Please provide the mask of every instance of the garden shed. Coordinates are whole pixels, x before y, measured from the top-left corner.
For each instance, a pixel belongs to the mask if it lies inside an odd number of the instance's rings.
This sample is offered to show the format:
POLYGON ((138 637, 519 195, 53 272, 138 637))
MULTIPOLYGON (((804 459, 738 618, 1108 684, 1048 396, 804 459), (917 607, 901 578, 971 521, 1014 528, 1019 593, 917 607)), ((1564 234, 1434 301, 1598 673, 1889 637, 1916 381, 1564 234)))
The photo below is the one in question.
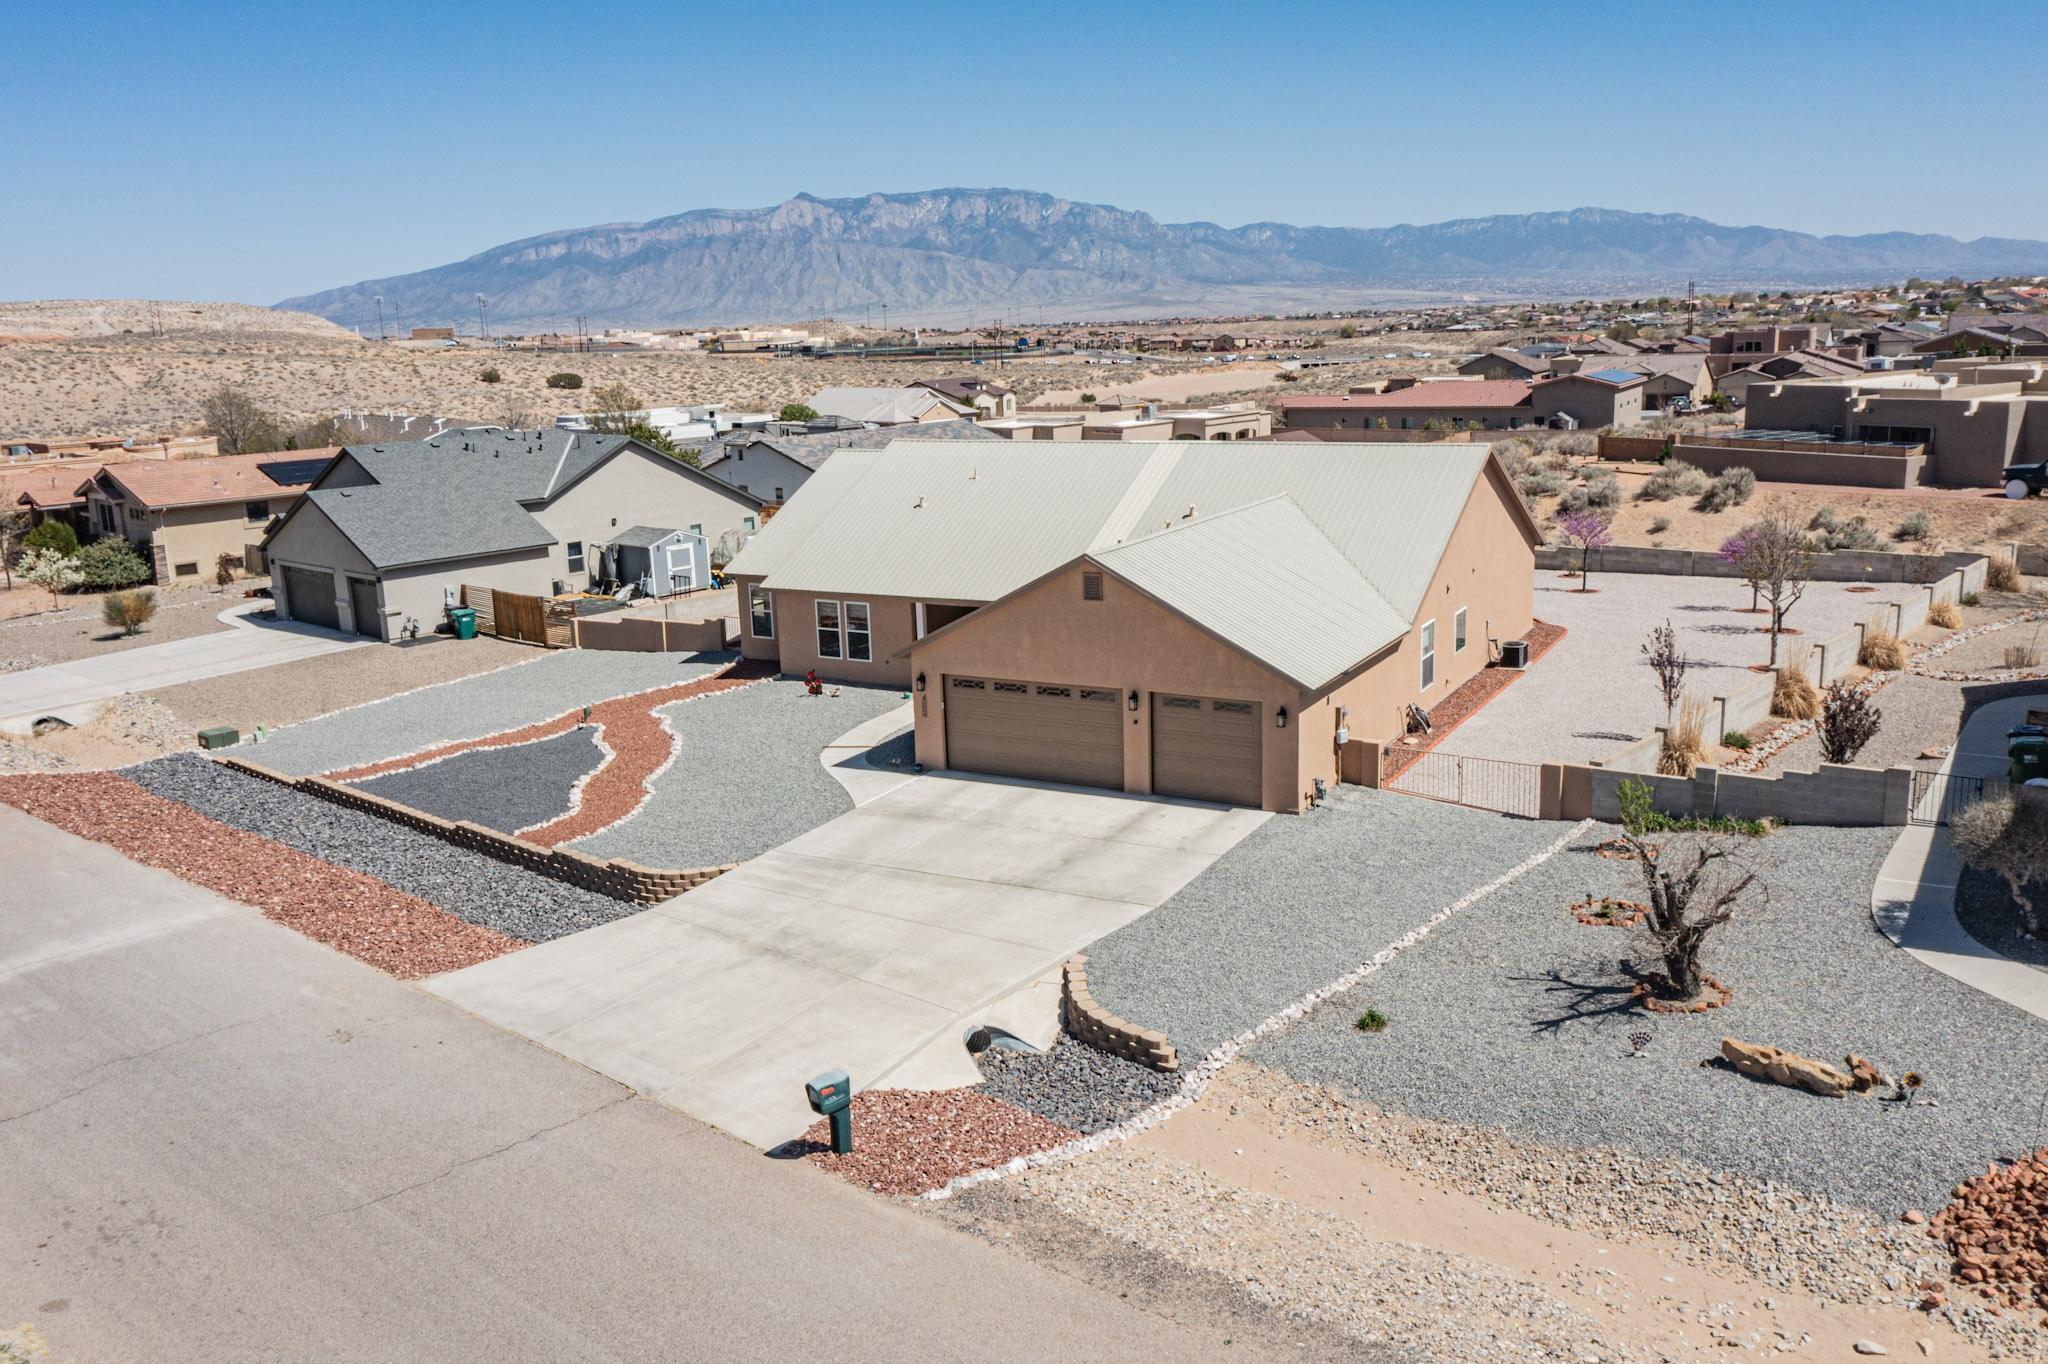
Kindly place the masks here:
POLYGON ((692 591, 710 585, 709 545, 705 535, 658 527, 634 526, 618 534, 605 549, 605 577, 624 585, 637 585, 650 595, 660 596, 692 591))

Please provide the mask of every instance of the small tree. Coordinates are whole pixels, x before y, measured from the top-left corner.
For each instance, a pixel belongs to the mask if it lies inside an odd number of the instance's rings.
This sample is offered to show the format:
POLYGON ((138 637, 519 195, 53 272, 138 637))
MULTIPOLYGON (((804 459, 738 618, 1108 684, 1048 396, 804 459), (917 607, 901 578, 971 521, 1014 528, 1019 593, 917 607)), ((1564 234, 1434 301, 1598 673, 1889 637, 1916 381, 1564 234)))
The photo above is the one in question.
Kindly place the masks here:
POLYGON ((157 605, 154 590, 112 591, 102 599, 102 616, 106 624, 121 629, 125 636, 138 635, 142 628, 156 613, 157 605))
POLYGON ((1355 324, 1347 322, 1341 325, 1337 332, 1341 339, 1356 339, 1359 330, 1355 324))
POLYGON ((1609 523, 1590 507, 1566 513, 1560 521, 1560 528, 1567 541, 1579 549, 1581 556, 1581 591, 1587 590, 1589 579, 1590 553, 1611 543, 1611 532, 1609 523))
POLYGON ((229 552, 222 552, 217 556, 214 577, 216 585, 224 589, 234 582, 237 572, 243 567, 244 559, 229 552))
POLYGON ((1732 919, 1758 884, 1755 872, 1731 861, 1735 845, 1719 837, 1686 835, 1658 844, 1645 839, 1651 792, 1643 782, 1627 781, 1617 791, 1623 807, 1623 836, 1646 888, 1648 908, 1641 929, 1662 963, 1661 970, 1644 974, 1644 982, 1655 996, 1675 1002, 1696 1001, 1707 985, 1700 958, 1711 932, 1732 919))
POLYGON ((1684 680, 1689 664, 1678 648, 1674 627, 1668 619, 1663 626, 1654 628, 1641 648, 1656 676, 1660 693, 1665 702, 1667 728, 1672 724, 1678 700, 1684 689, 1684 680))
POLYGON ((614 382, 594 388, 587 414, 592 430, 621 434, 636 420, 644 421, 643 404, 638 394, 623 382, 614 382))
POLYGON ((1818 726, 1823 761, 1833 764, 1849 764, 1880 730, 1882 711, 1869 703, 1868 696, 1844 680, 1829 685, 1824 692, 1818 726))
POLYGON ((80 572, 80 585, 89 590, 103 590, 129 587, 148 582, 152 576, 150 566, 127 540, 116 536, 108 536, 92 542, 81 549, 73 561, 80 572))
POLYGON ((261 407, 244 391, 231 385, 222 385, 200 401, 200 414, 208 432, 216 437, 220 452, 225 455, 273 450, 281 447, 280 424, 275 414, 261 407))
POLYGON ((12 567, 14 555, 22 544, 22 538, 28 528, 28 512, 20 507, 0 506, 0 575, 4 575, 7 590, 13 590, 12 567))
POLYGON ((1966 866, 2000 875, 2006 882, 2020 911, 2022 931, 2029 937, 2048 936, 2039 908, 2028 892, 2030 886, 2048 882, 2048 793, 2023 787, 2017 791, 2010 789, 1977 800, 1952 816, 1949 827, 1950 840, 1966 866))
POLYGON ((1762 581, 1756 564, 1748 552, 1752 532, 1747 528, 1725 539, 1717 551, 1717 558, 1721 561, 1736 567, 1752 590, 1752 610, 1760 610, 1760 597, 1762 581))
POLYGON ((75 555, 80 547, 77 535, 68 522, 51 519, 44 522, 27 531, 22 540, 23 548, 27 550, 51 549, 67 557, 75 555))
POLYGON ((817 420, 819 415, 815 409, 801 402, 791 402, 783 405, 778 414, 779 421, 795 423, 805 423, 817 420))
POLYGON ((1769 602, 1771 614, 1769 666, 1777 666, 1779 641, 1786 615, 1802 597, 1813 569, 1814 553, 1802 527, 1794 518, 1775 512, 1750 525, 1740 537, 1739 557, 1735 562, 1746 581, 1750 581, 1769 602))
POLYGON ((23 580, 51 593, 53 609, 57 604, 60 593, 78 585, 82 575, 73 557, 48 548, 39 548, 26 551, 17 567, 23 580))

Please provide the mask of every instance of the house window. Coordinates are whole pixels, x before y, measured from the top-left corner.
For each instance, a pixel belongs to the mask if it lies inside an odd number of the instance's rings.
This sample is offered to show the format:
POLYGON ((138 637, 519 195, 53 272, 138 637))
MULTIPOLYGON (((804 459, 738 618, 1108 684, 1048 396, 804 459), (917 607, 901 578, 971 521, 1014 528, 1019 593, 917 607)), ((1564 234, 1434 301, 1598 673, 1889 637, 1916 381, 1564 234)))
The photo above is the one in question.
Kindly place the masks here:
POLYGON ((1436 621, 1430 620, 1421 626, 1421 653, 1420 676, 1421 687, 1425 690, 1432 686, 1435 680, 1436 644, 1436 621))
POLYGON ((774 625, 772 601, 769 591, 757 585, 750 585, 748 591, 751 633, 757 639, 774 639, 774 625))
POLYGON ((1454 615, 1454 653, 1462 653, 1467 645, 1467 608, 1460 608, 1454 615))
POLYGON ((175 564, 174 570, 175 576, 180 577, 196 576, 198 572, 198 566, 197 561, 175 564))
POLYGON ((260 500, 247 502, 245 506, 245 518, 248 522, 255 523, 267 521, 270 514, 269 502, 260 500))
POLYGON ((145 511, 140 507, 129 507, 128 512, 129 518, 133 520, 140 521, 145 519, 145 511))
POLYGON ((815 605, 817 636, 817 656, 822 659, 836 659, 842 657, 842 636, 840 612, 840 604, 835 600, 817 599, 815 605))
POLYGON ((585 566, 584 542, 572 541, 566 544, 567 560, 567 569, 571 572, 582 572, 585 566))
POLYGON ((116 530, 116 519, 113 506, 107 503, 99 503, 97 509, 98 523, 102 533, 113 534, 116 530))
POLYGON ((751 516, 743 517, 743 526, 745 530, 752 531, 756 529, 756 519, 751 516))
POLYGON ((784 487, 777 486, 774 490, 774 499, 778 502, 786 501, 784 487))
POLYGON ((693 523, 690 527, 690 534, 697 536, 702 536, 703 532, 701 523, 693 523))
POLYGON ((869 608, 867 603, 845 602, 846 657, 854 661, 872 661, 872 651, 869 608))

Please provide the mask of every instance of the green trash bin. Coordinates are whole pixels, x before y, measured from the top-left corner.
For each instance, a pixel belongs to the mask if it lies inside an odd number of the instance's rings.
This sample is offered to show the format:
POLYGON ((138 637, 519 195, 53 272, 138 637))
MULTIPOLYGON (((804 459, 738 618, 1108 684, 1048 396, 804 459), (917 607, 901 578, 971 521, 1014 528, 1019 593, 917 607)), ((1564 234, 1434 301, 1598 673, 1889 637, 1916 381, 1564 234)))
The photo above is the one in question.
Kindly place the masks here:
POLYGON ((2048 777, 2048 727, 2028 724, 2013 728, 2008 734, 2009 780, 2017 785, 2048 777))
POLYGON ((477 628, 477 617, 474 609, 465 607, 449 607, 448 612, 457 640, 470 640, 476 638, 477 628))

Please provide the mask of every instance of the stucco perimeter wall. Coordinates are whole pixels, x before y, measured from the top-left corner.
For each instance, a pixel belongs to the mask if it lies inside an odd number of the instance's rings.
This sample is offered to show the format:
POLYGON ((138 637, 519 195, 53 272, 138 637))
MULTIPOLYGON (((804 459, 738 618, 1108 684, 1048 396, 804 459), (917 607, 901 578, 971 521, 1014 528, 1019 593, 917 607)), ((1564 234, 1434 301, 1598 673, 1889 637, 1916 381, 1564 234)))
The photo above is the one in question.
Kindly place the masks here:
MULTIPOLYGON (((1811 578, 1815 581, 1893 582, 1931 583, 1958 570, 1964 574, 1963 592, 1981 592, 1987 563, 1981 555, 1958 552, 1936 555, 1917 555, 1872 551, 1815 554, 1811 578)), ((1591 571, 1740 579, 1741 573, 1713 552, 1628 546, 1613 546, 1592 552, 1591 571)), ((1578 569, 1579 551, 1566 547, 1548 546, 1536 551, 1536 567, 1543 569, 1578 569)))
MULTIPOLYGON (((1699 767, 1691 778, 1661 776, 1594 767, 1577 788, 1590 794, 1590 808, 1564 810, 1564 816, 1616 821, 1620 818, 1619 788, 1624 781, 1638 781, 1651 787, 1653 807, 1669 815, 1702 818, 1777 819, 1794 825, 1861 827, 1905 825, 1909 813, 1913 776, 1911 768, 1881 769, 1825 764, 1813 773, 1788 772, 1772 777, 1722 773, 1711 767, 1699 767)), ((1575 783, 1568 779, 1564 788, 1570 793, 1575 783)))
POLYGON ((1926 461, 1924 456, 1833 453, 1822 450, 1787 450, 1764 447, 1745 449, 1687 444, 1680 440, 1672 457, 1693 465, 1711 476, 1733 468, 1749 468, 1760 481, 1903 489, 1922 483, 1926 461))

